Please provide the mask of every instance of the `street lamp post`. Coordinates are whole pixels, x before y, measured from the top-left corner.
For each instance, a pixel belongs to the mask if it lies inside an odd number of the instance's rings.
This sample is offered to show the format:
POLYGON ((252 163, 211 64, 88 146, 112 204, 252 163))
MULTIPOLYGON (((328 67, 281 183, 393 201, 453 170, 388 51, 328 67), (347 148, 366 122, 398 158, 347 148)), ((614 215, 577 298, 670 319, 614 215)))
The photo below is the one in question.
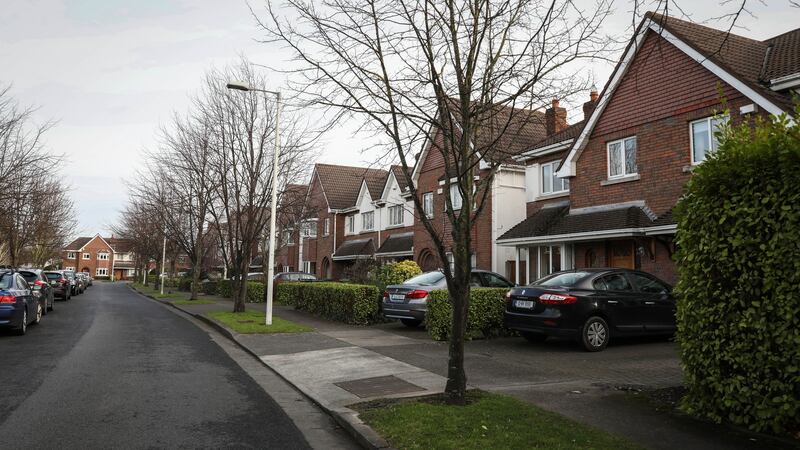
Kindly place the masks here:
POLYGON ((272 172, 272 186, 270 212, 270 230, 268 256, 268 265, 267 288, 266 311, 265 324, 268 326, 272 324, 272 320, 274 279, 275 242, 276 232, 276 212, 278 177, 278 171, 280 147, 280 129, 281 95, 280 91, 271 91, 249 87, 249 84, 242 82, 229 82, 226 87, 230 89, 244 91, 255 91, 276 95, 275 132, 275 143, 274 158, 272 172))

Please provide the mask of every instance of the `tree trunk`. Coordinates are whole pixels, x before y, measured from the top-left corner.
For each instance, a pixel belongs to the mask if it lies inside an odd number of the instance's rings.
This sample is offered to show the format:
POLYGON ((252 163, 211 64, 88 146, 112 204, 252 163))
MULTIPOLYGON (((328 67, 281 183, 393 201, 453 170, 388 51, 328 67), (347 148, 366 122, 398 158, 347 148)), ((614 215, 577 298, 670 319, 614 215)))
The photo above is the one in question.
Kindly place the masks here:
MULTIPOLYGON (((453 307, 453 314, 449 346, 448 377, 445 390, 449 403, 461 405, 465 405, 466 383, 466 374, 464 368, 464 346, 468 313, 470 290, 471 261, 468 246, 468 240, 462 239, 455 239, 453 247, 454 266, 451 284, 448 288, 451 303, 453 307)), ((467 234, 469 229, 468 225, 461 223, 459 228, 467 228, 467 234)), ((455 235, 461 234, 456 231, 455 235)))
POLYGON ((193 268, 192 276, 192 280, 190 288, 190 300, 197 300, 198 296, 200 281, 200 273, 199 269, 196 264, 193 268))

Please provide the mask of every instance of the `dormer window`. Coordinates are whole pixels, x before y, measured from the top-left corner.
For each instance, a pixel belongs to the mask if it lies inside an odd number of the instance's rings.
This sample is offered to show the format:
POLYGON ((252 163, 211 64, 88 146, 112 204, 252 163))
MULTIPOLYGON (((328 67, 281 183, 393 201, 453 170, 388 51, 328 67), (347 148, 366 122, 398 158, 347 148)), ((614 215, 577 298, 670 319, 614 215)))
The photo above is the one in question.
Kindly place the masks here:
POLYGON ((389 225, 392 226, 402 225, 404 221, 404 209, 403 205, 397 205, 388 207, 389 217, 389 225))
POLYGON ((627 177, 636 175, 638 171, 636 161, 637 143, 636 136, 627 138, 607 143, 608 165, 608 178, 610 179, 627 177))
POLYGON ((362 222, 362 231, 369 231, 373 230, 374 226, 374 212, 370 211, 371 212, 366 212, 361 214, 362 222))
POLYGON ((569 182, 568 178, 561 178, 556 175, 558 166, 560 161, 554 161, 552 162, 541 165, 541 170, 542 182, 541 191, 543 195, 548 195, 569 192, 569 182))

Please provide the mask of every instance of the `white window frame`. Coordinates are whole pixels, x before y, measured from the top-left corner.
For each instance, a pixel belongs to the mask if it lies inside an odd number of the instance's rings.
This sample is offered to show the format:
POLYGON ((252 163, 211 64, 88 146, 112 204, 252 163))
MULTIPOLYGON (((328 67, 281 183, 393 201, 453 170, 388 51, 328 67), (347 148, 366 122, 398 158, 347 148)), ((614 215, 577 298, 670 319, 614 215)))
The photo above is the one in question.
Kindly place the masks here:
POLYGON ((82 256, 82 259, 85 260, 91 260, 91 253, 87 252, 84 252, 82 256))
POLYGON ((324 219, 323 228, 323 236, 328 236, 330 233, 330 218, 326 218, 324 219))
POLYGON ((389 217, 389 226, 400 226, 404 224, 405 219, 404 214, 405 210, 403 205, 394 205, 388 207, 389 217))
POLYGON ((73 271, 74 273, 75 269, 75 268, 70 266, 66 267, 62 270, 69 271, 73 271))
POLYGON ((455 183, 451 183, 449 189, 450 197, 453 208, 453 211, 457 211, 461 209, 463 205, 463 199, 459 189, 459 185, 455 183))
POLYGON ((717 151, 718 144, 719 144, 715 136, 714 122, 718 121, 722 124, 728 123, 729 118, 727 115, 713 115, 689 122, 690 152, 690 159, 693 166, 702 163, 709 154, 717 151), (694 137, 693 129, 694 125, 702 122, 706 122, 709 130, 709 152, 705 153, 703 159, 698 161, 695 160, 694 137))
POLYGON ((345 217, 345 230, 346 234, 354 234, 355 232, 355 215, 353 214, 354 215, 349 215, 345 217))
POLYGON ((361 215, 362 223, 361 231, 370 231, 374 230, 374 211, 368 211, 360 214, 361 215))
POLYGON ((67 252, 67 259, 75 259, 77 255, 76 252, 67 252))
POLYGON ((428 192, 423 194, 423 210, 425 214, 429 219, 434 217, 434 201, 433 192, 428 192))
POLYGON ((108 276, 108 268, 102 268, 98 267, 96 270, 96 276, 108 276))
POLYGON ((554 195, 569 192, 569 179, 556 177, 557 169, 560 163, 560 160, 550 162, 539 165, 539 173, 541 181, 540 186, 540 191, 542 195, 554 195), (555 190, 555 187, 552 183, 556 180, 561 180, 562 190, 555 190), (551 176, 546 178, 544 172, 546 167, 549 167, 551 171, 551 176), (551 184, 549 192, 545 188, 547 178, 549 178, 551 184))
POLYGON ((97 255, 97 259, 100 260, 109 260, 109 253, 107 252, 98 252, 97 255))
POLYGON ((303 237, 313 238, 317 238, 317 229, 315 221, 307 221, 302 223, 301 228, 301 233, 303 237))
POLYGON ((283 230, 285 243, 287 245, 293 245, 294 243, 294 238, 293 234, 294 234, 292 229, 283 230))
POLYGON ((638 174, 638 145, 637 138, 635 135, 624 138, 607 142, 606 146, 607 148, 607 173, 608 179, 619 179, 634 176, 638 174), (622 159, 622 174, 611 175, 611 146, 615 144, 620 144, 621 155, 622 159), (633 140, 637 143, 634 149, 636 158, 634 164, 634 172, 627 172, 625 154, 625 143, 630 140, 633 140))

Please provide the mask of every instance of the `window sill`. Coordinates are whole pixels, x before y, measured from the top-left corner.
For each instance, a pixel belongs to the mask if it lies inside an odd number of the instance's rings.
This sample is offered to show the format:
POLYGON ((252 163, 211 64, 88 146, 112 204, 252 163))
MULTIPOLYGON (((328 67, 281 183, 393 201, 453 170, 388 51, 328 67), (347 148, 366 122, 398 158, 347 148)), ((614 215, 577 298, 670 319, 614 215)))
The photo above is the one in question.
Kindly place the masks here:
POLYGON ((402 228, 406 225, 403 224, 399 224, 395 225, 390 225, 385 228, 385 230, 388 230, 402 228))
POLYGON ((694 171, 695 169, 699 164, 699 163, 695 164, 694 164, 682 167, 682 172, 685 173, 690 173, 694 171))
POLYGON ((605 186, 610 185, 622 183, 636 181, 640 179, 639 173, 634 175, 630 175, 623 177, 611 179, 601 181, 601 186, 605 186))
POLYGON ((551 199, 565 197, 569 196, 569 191, 562 191, 564 192, 553 193, 540 195, 534 198, 534 201, 548 200, 551 199))

